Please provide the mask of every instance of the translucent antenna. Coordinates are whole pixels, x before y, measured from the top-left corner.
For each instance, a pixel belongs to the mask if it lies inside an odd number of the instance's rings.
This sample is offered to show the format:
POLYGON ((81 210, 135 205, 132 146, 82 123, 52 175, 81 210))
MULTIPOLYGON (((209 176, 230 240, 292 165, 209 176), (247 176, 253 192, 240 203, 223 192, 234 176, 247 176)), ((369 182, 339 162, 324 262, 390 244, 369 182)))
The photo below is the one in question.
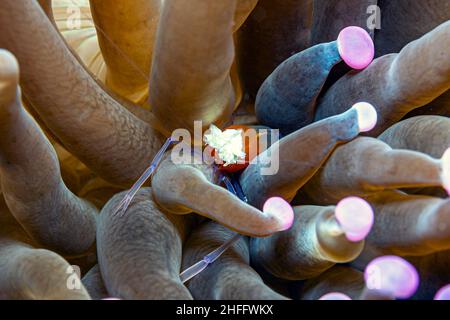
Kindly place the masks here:
MULTIPOLYGON (((191 279, 195 276, 201 272, 210 264, 217 260, 226 250, 232 246, 241 238, 241 234, 236 234, 216 249, 208 254, 204 258, 181 273, 180 276, 181 281, 184 283, 191 279)), ((223 182, 227 189, 232 193, 237 196, 237 193, 233 183, 231 181, 226 175, 222 175, 219 181, 223 182)))
POLYGON ((241 238, 241 234, 237 234, 234 236, 219 247, 207 255, 201 260, 181 273, 180 276, 181 281, 184 283, 191 279, 197 275, 205 269, 209 265, 216 261, 223 253, 241 238))
POLYGON ((340 201, 335 208, 335 215, 336 219, 345 233, 347 239, 353 242, 357 242, 366 238, 372 227, 374 219, 374 214, 370 205, 363 199, 356 197, 349 197, 340 201))
POLYGON ((366 268, 364 273, 367 289, 386 292, 392 294, 395 298, 406 299, 411 297, 417 290, 419 283, 419 276, 416 269, 407 261, 397 256, 382 256, 371 261, 366 268))
POLYGON ((319 300, 353 300, 347 295, 342 293, 336 292, 333 292, 326 294, 322 296, 319 300))
MULTIPOLYGON (((231 182, 232 183, 237 196, 243 201, 247 203, 248 203, 248 199, 244 193, 241 186, 240 185, 238 181, 238 179, 232 179, 231 182)), ((231 180, 227 178, 229 177, 224 177, 226 178, 230 181, 231 180)))
POLYGON ((204 260, 209 263, 209 264, 214 262, 230 247, 236 242, 240 239, 241 235, 237 234, 234 236, 219 247, 204 257, 204 260))
POLYGON ((369 103, 365 102, 359 102, 352 106, 352 108, 356 110, 358 115, 358 123, 360 131, 361 132, 366 132, 370 131, 376 126, 378 117, 376 109, 369 103))
POLYGON ((205 269, 209 264, 208 262, 202 259, 187 269, 183 271, 180 275, 180 280, 181 278, 182 283, 184 283, 188 281, 197 275, 205 269))
POLYGON ((440 289, 436 294, 434 298, 434 300, 450 300, 450 284, 449 284, 440 289))
POLYGON ((224 183, 224 184, 228 190, 229 191, 235 195, 238 196, 235 186, 232 182, 227 176, 223 175, 222 176, 220 180, 220 181, 224 183))
POLYGON ((160 163, 164 154, 171 145, 176 142, 169 137, 165 142, 154 158, 150 165, 133 185, 126 194, 112 215, 120 214, 121 216, 125 212, 138 191, 143 185, 153 174, 160 163))

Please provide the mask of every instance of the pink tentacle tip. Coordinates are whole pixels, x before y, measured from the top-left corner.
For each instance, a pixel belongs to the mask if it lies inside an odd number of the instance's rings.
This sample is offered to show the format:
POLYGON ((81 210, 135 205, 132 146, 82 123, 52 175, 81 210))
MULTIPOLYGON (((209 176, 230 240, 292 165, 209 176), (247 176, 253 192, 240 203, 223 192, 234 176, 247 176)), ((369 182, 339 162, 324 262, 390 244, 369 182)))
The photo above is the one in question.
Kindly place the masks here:
POLYGON ((356 242, 360 241, 366 238, 372 228, 374 220, 374 214, 371 206, 363 199, 356 197, 349 197, 340 201, 335 208, 335 216, 341 227, 344 231, 346 236, 349 241, 356 242))
POLYGON ((365 270, 364 276, 365 278, 367 288, 371 290, 376 290, 391 293, 395 298, 404 299, 410 298, 416 291, 419 285, 419 276, 415 267, 405 260, 397 256, 384 256, 375 259, 369 263, 365 270))
POLYGON ((370 103, 364 102, 360 102, 353 105, 352 109, 356 110, 358 118, 358 124, 360 133, 361 132, 366 132, 370 131, 376 126, 378 119, 378 115, 376 109, 370 103))
POLYGON ((121 299, 113 297, 110 297, 101 299, 102 300, 121 300, 121 299))
POLYGON ((434 300, 450 300, 450 284, 441 288, 436 294, 434 298, 434 300))
POLYGON ((322 296, 319 300, 353 300, 347 295, 342 293, 336 292, 333 292, 326 294, 322 296))
POLYGON ((339 53, 344 62, 350 67, 354 69, 359 70, 366 68, 373 61, 375 53, 374 43, 370 35, 362 28, 354 26, 351 26, 343 29, 340 33, 337 40, 337 44, 339 53))
POLYGON ((450 196, 450 148, 445 151, 445 152, 441 160, 442 162, 442 174, 443 186, 446 191, 450 196))
POLYGON ((292 226, 294 219, 294 213, 293 209, 289 203, 283 199, 279 197, 272 197, 265 202, 263 206, 263 211, 264 213, 274 217, 280 221, 281 228, 280 231, 288 230, 292 226))

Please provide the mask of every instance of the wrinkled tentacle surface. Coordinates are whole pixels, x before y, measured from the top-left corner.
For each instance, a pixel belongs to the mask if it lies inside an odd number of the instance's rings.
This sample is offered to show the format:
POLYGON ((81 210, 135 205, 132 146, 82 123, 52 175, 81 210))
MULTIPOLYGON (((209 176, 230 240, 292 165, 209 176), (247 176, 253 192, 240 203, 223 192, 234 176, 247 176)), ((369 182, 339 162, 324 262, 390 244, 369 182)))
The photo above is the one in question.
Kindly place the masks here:
MULTIPOLYGON (((286 299, 290 298, 355 300, 432 299, 450 283, 450 205, 449 42, 449 1, 435 0, 282 0, 163 0, 2 0, 0 16, 0 299, 286 299), (171 143, 172 149, 162 149, 175 128, 191 134, 195 129, 205 129, 212 123, 222 129, 232 124, 255 125, 260 133, 270 125, 270 139, 242 172, 227 174, 207 156, 180 163, 174 157, 183 145, 191 156, 191 142, 171 143), (374 288, 371 280, 373 268, 380 268, 380 287, 374 288), (355 30, 363 31, 363 46, 356 45, 355 30), (130 200, 127 210, 116 210, 123 200, 130 200), (225 188, 223 177, 234 186, 225 188), (277 128, 283 136, 276 140, 277 128), (365 133, 376 138, 358 137, 365 133)), ((195 132, 195 147, 204 133, 195 132)), ((269 137, 260 134, 258 143, 269 137)))
POLYGON ((273 196, 280 196, 291 201, 296 193, 320 168, 338 144, 352 140, 359 134, 358 117, 356 110, 351 109, 345 113, 310 125, 291 134, 274 143, 271 147, 262 153, 245 169, 240 178, 240 182, 244 192, 248 198, 250 203, 260 208, 266 199, 273 196), (263 175, 262 169, 269 164, 275 167, 274 174, 263 175), (277 164, 277 154, 282 156, 277 164), (305 154, 304 150, 316 150, 305 154), (275 158, 275 162, 270 161, 275 158))
POLYGON ((367 68, 360 72, 351 72, 344 76, 331 87, 319 102, 315 117, 317 121, 346 110, 348 106, 359 101, 366 101, 373 104, 377 110, 379 117, 379 122, 371 134, 376 135, 380 134, 386 129, 398 121, 409 112, 430 102, 448 90, 450 85, 449 81, 450 63, 445 51, 450 45, 450 21, 442 24, 419 39, 410 43, 397 54, 386 55, 377 59, 367 68))
POLYGON ((242 234, 256 236, 266 236, 278 231, 284 230, 288 227, 286 219, 270 212, 266 213, 244 202, 224 188, 217 185, 218 181, 214 171, 213 167, 205 164, 193 165, 174 164, 168 155, 160 166, 152 181, 152 189, 155 202, 170 212, 177 214, 183 214, 194 212, 218 222, 242 234))
POLYGON ((194 120, 201 120, 204 127, 208 127, 212 123, 223 124, 227 122, 234 107, 234 91, 229 74, 234 57, 234 46, 232 34, 232 29, 237 0, 223 1, 195 0, 187 2, 183 0, 166 0, 162 9, 154 52, 150 83, 150 103, 155 114, 170 130, 181 128, 193 129, 194 120))
POLYGON ((386 252, 404 256, 424 256, 435 252, 448 250, 450 245, 450 225, 449 220, 450 214, 450 203, 448 199, 443 199, 418 195, 407 195, 403 193, 393 191, 378 194, 368 198, 376 213, 374 226, 368 238, 367 243, 370 247, 386 252))
POLYGON ((73 270, 70 264, 59 255, 49 250, 43 249, 37 249, 33 247, 35 244, 24 231, 11 214, 2 198, 0 202, 0 292, 0 299, 53 300, 51 299, 89 300, 90 296, 76 273, 72 273, 73 270))
POLYGON ((315 45, 320 43, 332 41, 337 38, 339 31, 348 26, 357 26, 363 28, 373 36, 375 30, 368 28, 368 10, 370 6, 378 5, 379 0, 314 0, 313 10, 314 14, 313 24, 311 28, 311 44, 315 45), (337 15, 340 19, 334 19, 337 15))
POLYGON ((121 184, 127 184, 135 180, 144 169, 147 162, 157 151, 162 144, 162 136, 148 124, 139 119, 129 112, 100 87, 72 54, 36 2, 23 0, 17 1, 5 0, 0 11, 0 26, 2 30, 0 37, 0 45, 10 50, 18 59, 21 69, 21 83, 23 92, 46 125, 63 143, 65 147, 105 179, 121 184), (42 30, 37 35, 33 30, 42 30), (128 154, 134 154, 129 159, 128 154), (12 25, 16 28, 8 27, 12 25))
POLYGON ((55 151, 36 123, 21 104, 18 83, 18 65, 13 55, 6 51, 0 49, 0 160, 0 181, 5 199, 12 213, 30 235, 41 244, 59 252, 75 255, 87 251, 93 244, 95 239, 96 217, 97 210, 89 203, 79 198, 69 191, 62 180, 55 151))
POLYGON ((115 0, 92 0, 90 4, 93 20, 97 29, 98 40, 107 69, 105 82, 113 91, 126 97, 133 94, 137 91, 147 90, 153 50, 162 1, 158 0, 119 1, 115 0))
POLYGON ((382 133, 378 138, 388 144, 394 149, 405 149, 418 151, 429 155, 435 158, 440 158, 450 146, 450 120, 448 117, 436 116, 420 116, 404 120, 392 126, 382 133))
MULTIPOLYGON (((274 291, 266 285, 256 271, 249 266, 249 250, 248 239, 242 237, 234 245, 204 271, 199 275, 188 282, 187 286, 196 299, 231 300, 283 300, 287 298, 274 291)), ((183 261, 183 266, 188 267, 201 259, 207 254, 224 242, 233 236, 233 232, 218 224, 212 222, 208 222, 199 227, 190 237, 186 243, 183 261)))
POLYGON ((244 87, 254 100, 261 85, 268 76, 275 70, 277 66, 292 55, 305 49, 309 46, 310 30, 310 26, 312 22, 312 0, 301 1, 289 0, 280 1, 276 2, 272 0, 260 0, 251 14, 237 34, 237 49, 238 63, 244 87))
POLYGON ((295 208, 295 218, 293 226, 287 231, 264 238, 259 239, 255 238, 251 240, 251 255, 253 263, 259 265, 277 277, 290 280, 302 280, 314 277, 330 268, 336 263, 341 263, 350 261, 357 257, 364 247, 364 241, 351 242, 347 239, 344 233, 337 231, 339 227, 334 216, 334 207, 300 206, 295 208))
POLYGON ((89 294, 91 298, 96 300, 101 299, 108 298, 109 295, 105 287, 103 279, 101 275, 100 269, 98 265, 96 265, 86 273, 82 279, 83 284, 89 294))
POLYGON ((441 187, 443 183, 442 173, 443 169, 442 161, 412 150, 394 150, 386 144, 376 139, 367 137, 360 137, 346 144, 338 147, 327 162, 314 177, 310 180, 302 191, 306 193, 316 204, 334 204, 342 198, 349 196, 367 196, 383 190, 392 190, 404 188, 441 187))
POLYGON ((123 192, 112 198, 101 211, 97 233, 97 248, 100 271, 105 281, 105 285, 108 291, 112 296, 124 299, 192 299, 191 294, 179 279, 182 244, 189 229, 188 218, 163 213, 151 199, 151 189, 142 189, 137 195, 128 209, 126 215, 115 215, 115 208, 123 196, 123 192))

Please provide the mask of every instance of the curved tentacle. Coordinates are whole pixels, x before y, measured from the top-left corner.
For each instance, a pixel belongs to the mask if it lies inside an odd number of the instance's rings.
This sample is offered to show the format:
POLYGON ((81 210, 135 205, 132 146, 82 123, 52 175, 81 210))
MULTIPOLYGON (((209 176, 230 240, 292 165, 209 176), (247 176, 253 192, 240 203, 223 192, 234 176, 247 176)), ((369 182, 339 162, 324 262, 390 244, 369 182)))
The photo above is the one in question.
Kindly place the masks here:
POLYGON ((254 100, 261 85, 264 81, 275 69, 280 64, 294 54, 302 51, 308 47, 310 34, 310 26, 312 22, 312 0, 301 1, 293 0, 274 1, 272 0, 259 0, 254 10, 237 33, 237 45, 236 52, 240 73, 246 91, 254 100))
POLYGON ((27 232, 37 241, 44 246, 65 254, 79 254, 88 250, 95 242, 96 216, 97 210, 89 203, 79 198, 69 191, 62 180, 59 165, 55 151, 38 126, 21 104, 18 83, 19 67, 13 55, 6 51, 0 49, 0 179, 3 193, 9 208, 27 232))
POLYGON ((371 250, 375 249, 384 253, 391 253, 403 256, 421 256, 431 254, 440 251, 448 250, 450 247, 450 200, 416 195, 407 195, 403 193, 394 191, 387 191, 367 198, 376 213, 374 225, 372 231, 367 240, 367 245, 371 250))
POLYGON ((377 57, 392 53, 397 53, 409 43, 421 37, 428 32, 450 19, 450 2, 438 0, 412 1, 407 0, 387 1, 382 1, 379 3, 381 11, 381 29, 377 30, 375 34, 376 54, 377 57))
POLYGON ((157 118, 171 130, 182 128, 193 130, 194 120, 201 120, 204 127, 208 127, 212 122, 220 126, 227 122, 235 106, 235 96, 230 77, 230 70, 234 57, 234 47, 232 33, 233 22, 237 0, 221 1, 197 0, 186 1, 182 0, 165 0, 160 19, 154 51, 154 58, 152 64, 150 83, 150 104, 157 118))
POLYGON ((181 256, 182 244, 189 229, 189 218, 171 215, 162 212, 151 199, 151 189, 145 188, 140 190, 130 205, 126 215, 115 215, 115 209, 123 196, 123 193, 116 195, 104 207, 100 215, 97 233, 97 250, 99 266, 107 291, 114 297, 126 299, 179 299, 188 300, 192 299, 191 295, 179 278, 181 263, 181 256))
POLYGON ((378 4, 379 0, 314 0, 313 12, 314 12, 311 30, 311 44, 314 45, 325 42, 333 41, 338 35, 339 31, 348 26, 357 26, 366 29, 374 38, 374 30, 368 27, 368 20, 369 16, 368 11, 369 7, 378 4))
POLYGON ((243 190, 252 205, 261 208, 264 202, 270 197, 279 196, 289 201, 293 199, 298 190, 315 174, 326 161, 337 145, 350 141, 357 137, 360 132, 358 120, 358 112, 353 108, 343 114, 317 122, 298 130, 276 142, 268 149, 254 159, 241 175, 240 182, 243 190), (268 164, 272 167, 267 170, 268 164), (268 174, 263 174, 265 169, 268 174))
MULTIPOLYGON (((337 207, 300 206, 295 208, 295 218, 292 228, 284 232, 260 239, 252 238, 250 244, 250 250, 252 262, 279 278, 290 280, 302 280, 314 277, 322 273, 336 264, 352 261, 361 253, 364 247, 364 238, 350 240, 343 227, 338 220, 337 207)), ((353 208, 352 215, 359 215, 359 211, 353 208)))
MULTIPOLYGON (((265 284, 257 272, 249 266, 249 253, 248 240, 242 236, 238 241, 205 270, 187 283, 187 287, 196 299, 233 300, 238 300, 242 299, 247 300, 283 300, 287 298, 275 292, 265 284)), ((194 231, 186 243, 183 256, 183 266, 187 267, 200 260, 207 254, 224 242, 233 236, 233 232, 222 226, 213 222, 207 222, 194 231)))
POLYGON ((450 62, 446 53, 446 48, 450 47, 450 21, 442 24, 419 39, 407 45, 400 53, 387 55, 377 59, 366 69, 358 73, 350 72, 335 83, 325 94, 319 102, 316 110, 315 119, 319 120, 341 112, 350 104, 363 100, 373 104, 377 110, 380 120, 371 135, 378 135, 393 124, 401 119, 409 112, 427 104, 445 92, 450 88, 450 62))
POLYGON ((376 139, 367 137, 359 137, 353 141, 338 147, 320 170, 305 186, 301 191, 317 204, 334 204, 342 198, 349 196, 368 196, 380 191, 404 188, 439 187, 444 187, 449 183, 444 173, 447 170, 444 163, 441 159, 436 159, 416 151, 406 150, 394 150, 386 144, 376 139))
POLYGON ((15 54, 21 64, 21 82, 24 94, 45 123, 71 153, 75 155, 94 171, 107 180, 122 185, 128 185, 138 177, 152 157, 163 143, 163 137, 150 125, 140 120, 128 111, 101 88, 71 53, 58 33, 35 1, 19 0, 4 0, 0 12, 0 45, 8 49, 15 54), (131 159, 128 154, 134 154, 131 159), (33 30, 40 30, 39 34, 33 30))
POLYGON ((290 228, 290 217, 276 214, 271 212, 263 212, 242 201, 229 191, 217 185, 217 181, 213 167, 206 164, 192 165, 177 164, 173 163, 169 156, 166 156, 152 180, 152 189, 155 202, 166 210, 176 214, 185 214, 194 212, 223 224, 229 228, 245 235, 264 236, 290 228))
POLYGON ((440 158, 449 147, 450 149, 450 118, 439 116, 419 116, 405 120, 393 125, 381 134, 378 138, 388 144, 394 149, 406 149, 418 151, 429 155, 435 158, 440 158))
POLYGON ((102 278, 98 264, 93 267, 83 276, 82 281, 83 284, 92 299, 97 300, 106 298, 110 297, 105 287, 104 282, 102 278))
POLYGON ((125 97, 147 90, 154 43, 160 14, 161 0, 137 0, 132 1, 122 0, 90 0, 90 7, 97 31, 98 40, 103 58, 107 67, 106 72, 105 84, 115 92, 125 97))
POLYGON ((71 265, 59 255, 49 250, 33 248, 34 243, 24 231, 10 213, 2 196, 0 202, 0 299, 36 299, 40 300, 44 299, 53 300, 67 299, 74 300, 87 300, 91 298, 71 265))

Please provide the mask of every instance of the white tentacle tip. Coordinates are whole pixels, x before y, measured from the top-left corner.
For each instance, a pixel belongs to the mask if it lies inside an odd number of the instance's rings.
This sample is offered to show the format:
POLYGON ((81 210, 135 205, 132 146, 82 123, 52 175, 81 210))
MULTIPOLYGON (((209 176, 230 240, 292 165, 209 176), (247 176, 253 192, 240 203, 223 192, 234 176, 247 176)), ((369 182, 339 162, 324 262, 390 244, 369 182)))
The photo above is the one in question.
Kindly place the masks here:
POLYGON ((4 49, 0 49, 0 88, 13 85, 16 86, 19 80, 19 64, 15 56, 10 52, 4 49))
POLYGON ((359 131, 362 132, 366 132, 370 131, 376 126, 378 118, 377 112, 375 108, 370 103, 364 102, 359 102, 352 106, 352 110, 353 109, 357 110, 359 131))

